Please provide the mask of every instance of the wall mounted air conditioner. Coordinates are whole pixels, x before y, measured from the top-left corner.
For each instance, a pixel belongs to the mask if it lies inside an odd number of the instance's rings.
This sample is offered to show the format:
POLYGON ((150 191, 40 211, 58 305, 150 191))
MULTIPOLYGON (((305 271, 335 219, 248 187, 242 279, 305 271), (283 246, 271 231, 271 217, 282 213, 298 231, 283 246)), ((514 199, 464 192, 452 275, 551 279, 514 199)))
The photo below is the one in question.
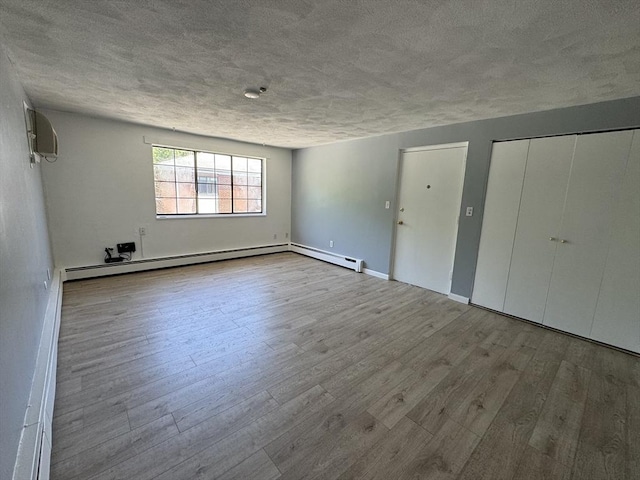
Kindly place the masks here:
POLYGON ((33 133, 33 152, 44 157, 57 157, 58 153, 58 142, 57 135, 50 122, 43 114, 31 109, 33 133))

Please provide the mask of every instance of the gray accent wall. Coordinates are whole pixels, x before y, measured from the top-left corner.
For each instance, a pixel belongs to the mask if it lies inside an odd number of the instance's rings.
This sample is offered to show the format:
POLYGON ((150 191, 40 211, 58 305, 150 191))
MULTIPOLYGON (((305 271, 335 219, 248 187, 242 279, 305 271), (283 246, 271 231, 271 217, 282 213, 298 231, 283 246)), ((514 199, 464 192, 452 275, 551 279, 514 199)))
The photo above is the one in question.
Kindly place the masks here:
POLYGON ((614 101, 418 130, 297 150, 293 152, 292 177, 292 242, 364 259, 368 268, 385 274, 390 273, 396 206, 397 179, 400 151, 407 148, 461 142, 469 142, 451 293, 471 298, 482 223, 482 212, 488 175, 492 144, 495 140, 503 140, 640 127, 640 96, 614 101), (467 206, 474 207, 474 216, 468 217, 461 214, 467 206), (384 206, 386 200, 391 201, 391 208, 386 210, 384 206), (328 247, 330 239, 335 243, 333 248, 328 247))
POLYGON ((29 397, 48 296, 43 283, 47 278, 47 269, 52 267, 40 170, 40 164, 30 168, 23 109, 23 103, 27 98, 15 75, 13 67, 0 45, 0 287, 0 479, 11 479, 29 397))

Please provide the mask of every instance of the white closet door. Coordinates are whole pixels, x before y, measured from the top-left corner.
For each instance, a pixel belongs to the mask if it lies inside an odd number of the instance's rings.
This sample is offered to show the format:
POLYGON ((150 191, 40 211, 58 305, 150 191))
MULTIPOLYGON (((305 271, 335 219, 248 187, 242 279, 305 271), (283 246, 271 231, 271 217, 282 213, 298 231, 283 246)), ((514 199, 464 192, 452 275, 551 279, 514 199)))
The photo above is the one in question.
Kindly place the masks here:
POLYGON ((608 248, 614 207, 622 184, 633 133, 628 131, 578 136, 559 237, 543 324, 582 336, 589 336, 603 274, 608 248))
POLYGON ((507 287, 504 312, 536 322, 542 323, 552 269, 558 234, 568 181, 576 136, 563 136, 531 140, 529 149, 512 258, 507 287))
POLYGON ((495 143, 493 147, 485 202, 481 237, 472 298, 472 302, 499 311, 503 311, 509 271, 524 177, 527 156, 530 140, 515 141, 495 143))
POLYGON ((590 338, 640 353, 640 130, 635 130, 630 154, 619 198, 615 209, 610 245, 590 338))

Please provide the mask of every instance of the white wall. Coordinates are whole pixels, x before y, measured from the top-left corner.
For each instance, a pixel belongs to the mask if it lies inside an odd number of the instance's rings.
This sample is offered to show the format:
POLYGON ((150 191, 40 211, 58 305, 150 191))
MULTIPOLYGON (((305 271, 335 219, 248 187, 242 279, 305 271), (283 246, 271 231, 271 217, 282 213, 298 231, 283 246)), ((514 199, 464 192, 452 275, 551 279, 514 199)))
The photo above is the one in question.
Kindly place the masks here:
POLYGON ((67 267, 102 264, 105 246, 115 247, 117 243, 135 241, 138 250, 133 258, 141 258, 138 227, 145 226, 148 234, 142 238, 144 258, 149 258, 282 243, 289 241, 284 236, 290 232, 291 192, 291 150, 200 136, 62 112, 43 110, 59 136, 59 156, 56 163, 43 163, 43 178, 50 224, 50 230, 56 266, 67 267), (144 139, 174 146, 236 154, 266 157, 266 216, 252 217, 168 219, 156 219, 151 146, 144 139))
POLYGON ((52 265, 42 188, 40 165, 30 166, 26 137, 23 103, 27 98, 1 45, 0 46, 0 290, 0 479, 11 479, 28 403, 49 292, 43 287, 47 278, 47 271, 52 265))

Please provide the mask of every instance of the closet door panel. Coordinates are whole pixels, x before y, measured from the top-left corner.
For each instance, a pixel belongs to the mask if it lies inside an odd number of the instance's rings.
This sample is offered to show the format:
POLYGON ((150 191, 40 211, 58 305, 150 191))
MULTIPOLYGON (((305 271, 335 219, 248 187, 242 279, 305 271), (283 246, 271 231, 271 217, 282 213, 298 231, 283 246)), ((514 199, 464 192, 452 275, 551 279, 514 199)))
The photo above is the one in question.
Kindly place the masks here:
POLYGON ((640 353, 640 130, 635 130, 631 150, 618 200, 614 213, 611 240, 590 338, 640 353))
POLYGON ((542 323, 557 242, 555 240, 558 234, 570 170, 576 136, 565 136, 536 139, 531 140, 526 166, 524 181, 505 301, 504 312, 536 322, 542 323))
POLYGON ((621 187, 633 134, 628 131, 578 136, 559 236, 560 240, 557 247, 543 324, 582 336, 589 336, 606 261, 614 206, 621 187))
POLYGON ((509 270, 515 234, 527 156, 530 140, 515 141, 495 143, 493 147, 484 208, 482 231, 472 298, 472 302, 499 311, 503 311, 509 270))

